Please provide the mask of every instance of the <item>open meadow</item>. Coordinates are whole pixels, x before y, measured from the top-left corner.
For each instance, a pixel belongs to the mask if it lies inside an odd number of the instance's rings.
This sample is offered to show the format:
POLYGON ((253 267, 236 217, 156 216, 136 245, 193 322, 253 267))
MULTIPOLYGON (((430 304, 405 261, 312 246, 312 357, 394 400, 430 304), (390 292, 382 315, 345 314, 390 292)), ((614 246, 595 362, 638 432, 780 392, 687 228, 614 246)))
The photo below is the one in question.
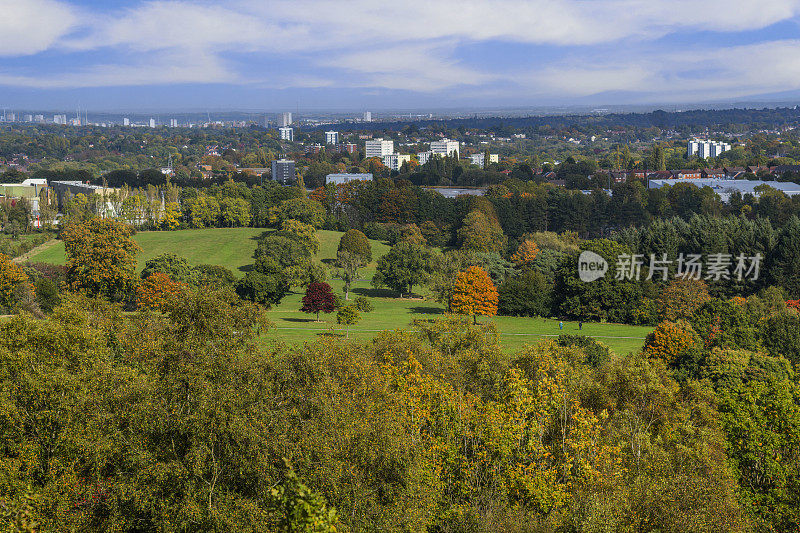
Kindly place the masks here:
MULTIPOLYGON (((143 248, 138 258, 138 268, 142 268, 147 260, 165 252, 171 252, 183 256, 193 265, 204 263, 220 265, 230 269, 238 277, 243 277, 246 266, 252 263, 258 237, 267 230, 256 228, 211 228, 195 230, 140 232, 133 239, 143 248)), ((350 329, 350 338, 359 341, 369 341, 380 331, 410 328, 413 320, 441 317, 445 311, 444 306, 429 299, 396 298, 391 291, 372 288, 370 281, 375 271, 377 260, 390 249, 384 242, 372 241, 373 261, 360 272, 362 279, 354 283, 351 298, 361 295, 369 297, 375 310, 362 315, 362 320, 350 329)), ((652 328, 617 324, 585 323, 581 331, 575 322, 564 322, 564 330, 559 330, 559 321, 539 318, 498 316, 491 319, 497 326, 502 347, 509 351, 515 351, 526 345, 563 334, 581 334, 591 336, 607 345, 616 353, 623 354, 639 349, 652 328)), ((311 342, 321 335, 332 334, 345 336, 344 328, 336 324, 335 313, 321 316, 318 323, 313 316, 300 311, 302 294, 301 288, 296 288, 279 304, 267 313, 274 326, 265 334, 265 342, 311 342)), ((319 230, 320 248, 314 259, 330 266, 335 258, 341 232, 319 230)), ((33 256, 30 260, 58 264, 66 263, 63 243, 58 243, 33 256)), ((343 296, 343 281, 332 277, 332 270, 329 282, 337 294, 343 296)), ((489 319, 484 317, 479 320, 485 324, 489 319)), ((425 295, 424 288, 418 291, 425 295)))

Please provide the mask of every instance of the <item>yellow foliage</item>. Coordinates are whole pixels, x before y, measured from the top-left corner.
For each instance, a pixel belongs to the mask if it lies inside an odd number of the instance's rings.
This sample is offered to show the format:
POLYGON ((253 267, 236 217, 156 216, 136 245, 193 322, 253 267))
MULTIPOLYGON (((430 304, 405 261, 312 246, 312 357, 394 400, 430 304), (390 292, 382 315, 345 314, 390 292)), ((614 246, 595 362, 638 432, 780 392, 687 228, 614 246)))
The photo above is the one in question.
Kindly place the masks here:
POLYGON ((474 316, 478 315, 491 316, 496 315, 498 304, 498 293, 490 277, 481 267, 471 266, 465 271, 459 273, 456 277, 451 298, 451 308, 455 313, 474 316))

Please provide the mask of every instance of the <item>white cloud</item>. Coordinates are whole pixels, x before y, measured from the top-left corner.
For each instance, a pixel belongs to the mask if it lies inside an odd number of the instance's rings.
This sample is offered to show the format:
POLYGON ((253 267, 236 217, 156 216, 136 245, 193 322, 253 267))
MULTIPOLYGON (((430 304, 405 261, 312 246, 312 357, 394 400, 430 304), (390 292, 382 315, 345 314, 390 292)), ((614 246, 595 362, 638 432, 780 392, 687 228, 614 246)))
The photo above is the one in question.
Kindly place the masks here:
POLYGON ((676 53, 655 42, 662 36, 681 33, 690 44, 692 32, 731 32, 762 29, 780 21, 795 20, 800 14, 800 0, 471 0, 338 1, 328 0, 149 0, 124 9, 80 10, 60 0, 0 0, 0 56, 22 56, 53 49, 65 54, 67 65, 70 53, 101 51, 115 59, 45 75, 0 72, 0 84, 36 87, 80 87, 185 83, 268 83, 272 87, 345 87, 392 89, 429 93, 469 87, 471 94, 515 91, 522 96, 581 97, 618 90, 667 99, 724 98, 800 89, 800 41, 788 40, 676 53), (464 47, 489 41, 542 45, 559 52, 558 64, 550 56, 532 57, 528 64, 504 71, 490 60, 475 67, 460 59, 464 47), (266 72, 263 63, 280 64, 266 72), (237 55, 238 65, 228 55, 244 53, 252 56, 237 55))
POLYGON ((38 53, 48 49, 61 37, 70 31, 75 27, 77 20, 74 10, 66 4, 53 0, 0 0, 0 56, 20 56, 38 53))
POLYGON ((20 75, 8 72, 0 72, 0 85, 33 87, 38 88, 77 88, 123 86, 137 86, 167 84, 200 83, 242 83, 240 76, 230 71, 217 58, 198 55, 170 52, 147 57, 147 61, 137 62, 129 64, 100 64, 59 74, 50 74, 46 76, 20 75))

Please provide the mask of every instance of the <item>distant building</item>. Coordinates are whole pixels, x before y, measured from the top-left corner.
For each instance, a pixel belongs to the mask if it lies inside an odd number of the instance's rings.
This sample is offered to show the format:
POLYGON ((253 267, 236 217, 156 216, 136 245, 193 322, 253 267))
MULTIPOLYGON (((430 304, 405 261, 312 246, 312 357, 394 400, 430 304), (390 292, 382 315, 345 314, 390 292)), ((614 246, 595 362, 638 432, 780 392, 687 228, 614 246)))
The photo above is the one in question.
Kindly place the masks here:
POLYGON ((170 127, 174 128, 178 127, 178 120, 173 118, 174 119, 170 119, 170 127))
POLYGON ((688 157, 695 155, 703 159, 710 157, 719 157, 722 153, 731 149, 730 144, 721 142, 705 141, 695 139, 687 142, 687 153, 688 157))
POLYGON ((15 122, 16 120, 16 114, 12 112, 11 112, 4 115, 7 122, 15 122))
POLYGON ((293 141, 293 128, 289 127, 282 127, 280 128, 279 129, 280 139, 282 140, 293 141))
POLYGON ((353 143, 340 143, 335 148, 337 152, 341 153, 346 152, 351 154, 357 152, 357 145, 353 143))
POLYGON ((679 183, 688 183, 701 188, 706 187, 710 187, 725 202, 729 201, 731 194, 737 192, 743 195, 746 194, 760 195, 754 189, 759 186, 766 185, 783 192, 788 196, 793 196, 800 195, 800 185, 792 182, 763 181, 712 179, 695 178, 693 179, 649 180, 649 188, 654 189, 660 188, 664 186, 673 186, 679 183))
MULTIPOLYGON (((51 181, 50 186, 56 195, 59 209, 63 207, 65 201, 78 194, 82 194, 88 198, 94 195, 97 195, 105 199, 110 194, 118 189, 108 188, 98 185, 93 185, 79 181, 51 181)), ((100 203, 99 208, 101 217, 110 214, 115 217, 118 213, 113 213, 113 208, 110 202, 106 201, 100 203)))
POLYGON ((326 131, 325 134, 326 140, 326 144, 334 144, 332 145, 338 144, 339 140, 339 135, 337 131, 326 131))
POLYGON ((367 111, 363 113, 363 121, 366 122, 370 122, 372 121, 372 117, 371 112, 367 111))
POLYGON ((394 153, 394 144, 392 140, 386 140, 379 138, 380 139, 369 140, 365 142, 365 158, 380 157, 394 153))
POLYGON ((459 157, 460 149, 460 143, 457 141, 447 139, 443 139, 440 141, 435 141, 430 144, 430 151, 436 154, 443 156, 453 155, 457 158, 459 157))
POLYGON ((31 114, 25 114, 23 120, 26 122, 33 122, 33 115, 31 114))
POLYGON ((403 162, 409 162, 412 156, 405 154, 399 154, 395 153, 393 154, 384 155, 382 159, 384 165, 393 171, 399 171, 402 166, 403 162))
POLYGON ((130 126, 130 119, 126 117, 124 118, 123 119, 123 126, 130 126))
POLYGON ((54 115, 53 120, 54 124, 65 125, 67 124, 67 118, 65 114, 57 114, 59 115, 54 115))
POLYGON ((292 183, 296 180, 295 163, 293 160, 280 159, 272 162, 272 180, 282 184, 283 185, 287 185, 292 183))
POLYGON ((279 127, 285 127, 289 126, 293 123, 292 116, 292 112, 283 112, 278 117, 278 123, 279 127))
POLYGON ((44 123, 45 121, 44 115, 42 114, 38 114, 34 116, 34 122, 40 123, 44 123))
MULTIPOLYGON (((484 165, 484 158, 485 154, 481 152, 482 153, 471 154, 470 157, 472 164, 477 165, 483 167, 484 165)), ((499 154, 489 154, 489 163, 499 163, 499 154)))
POLYGON ((151 128, 155 128, 156 126, 156 122, 154 118, 150 118, 149 121, 149 127, 151 128))
POLYGON ((337 185, 347 183, 353 181, 373 181, 373 175, 366 173, 354 173, 350 174, 342 173, 337 173, 335 174, 328 174, 325 179, 326 184, 332 183, 337 185))
POLYGON ((419 164, 422 165, 426 164, 429 160, 433 153, 432 151, 428 151, 426 152, 421 152, 417 154, 419 164))
POLYGON ((305 148, 305 154, 318 154, 324 151, 325 147, 322 145, 318 143, 314 144, 308 145, 305 148))

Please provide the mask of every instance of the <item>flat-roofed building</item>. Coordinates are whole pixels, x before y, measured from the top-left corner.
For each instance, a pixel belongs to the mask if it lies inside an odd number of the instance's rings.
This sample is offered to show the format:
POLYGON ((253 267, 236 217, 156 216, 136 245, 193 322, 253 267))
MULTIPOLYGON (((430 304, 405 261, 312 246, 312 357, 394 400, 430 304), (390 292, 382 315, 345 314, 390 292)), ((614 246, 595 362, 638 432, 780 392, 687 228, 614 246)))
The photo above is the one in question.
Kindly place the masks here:
POLYGON ((398 154, 393 154, 383 155, 383 164, 391 170, 394 171, 399 171, 402 166, 403 162, 410 162, 411 156, 406 154, 398 154))
POLYGON ((394 153, 394 142, 391 140, 386 140, 379 138, 380 139, 369 140, 365 142, 365 158, 377 157, 381 158, 386 155, 394 153))
POLYGON ((284 159, 272 161, 272 180, 282 184, 283 185, 287 185, 292 183, 296 180, 295 161, 284 159))
POLYGON ((332 183, 335 184, 343 184, 354 181, 373 181, 373 175, 368 173, 336 173, 326 175, 326 184, 332 183))

